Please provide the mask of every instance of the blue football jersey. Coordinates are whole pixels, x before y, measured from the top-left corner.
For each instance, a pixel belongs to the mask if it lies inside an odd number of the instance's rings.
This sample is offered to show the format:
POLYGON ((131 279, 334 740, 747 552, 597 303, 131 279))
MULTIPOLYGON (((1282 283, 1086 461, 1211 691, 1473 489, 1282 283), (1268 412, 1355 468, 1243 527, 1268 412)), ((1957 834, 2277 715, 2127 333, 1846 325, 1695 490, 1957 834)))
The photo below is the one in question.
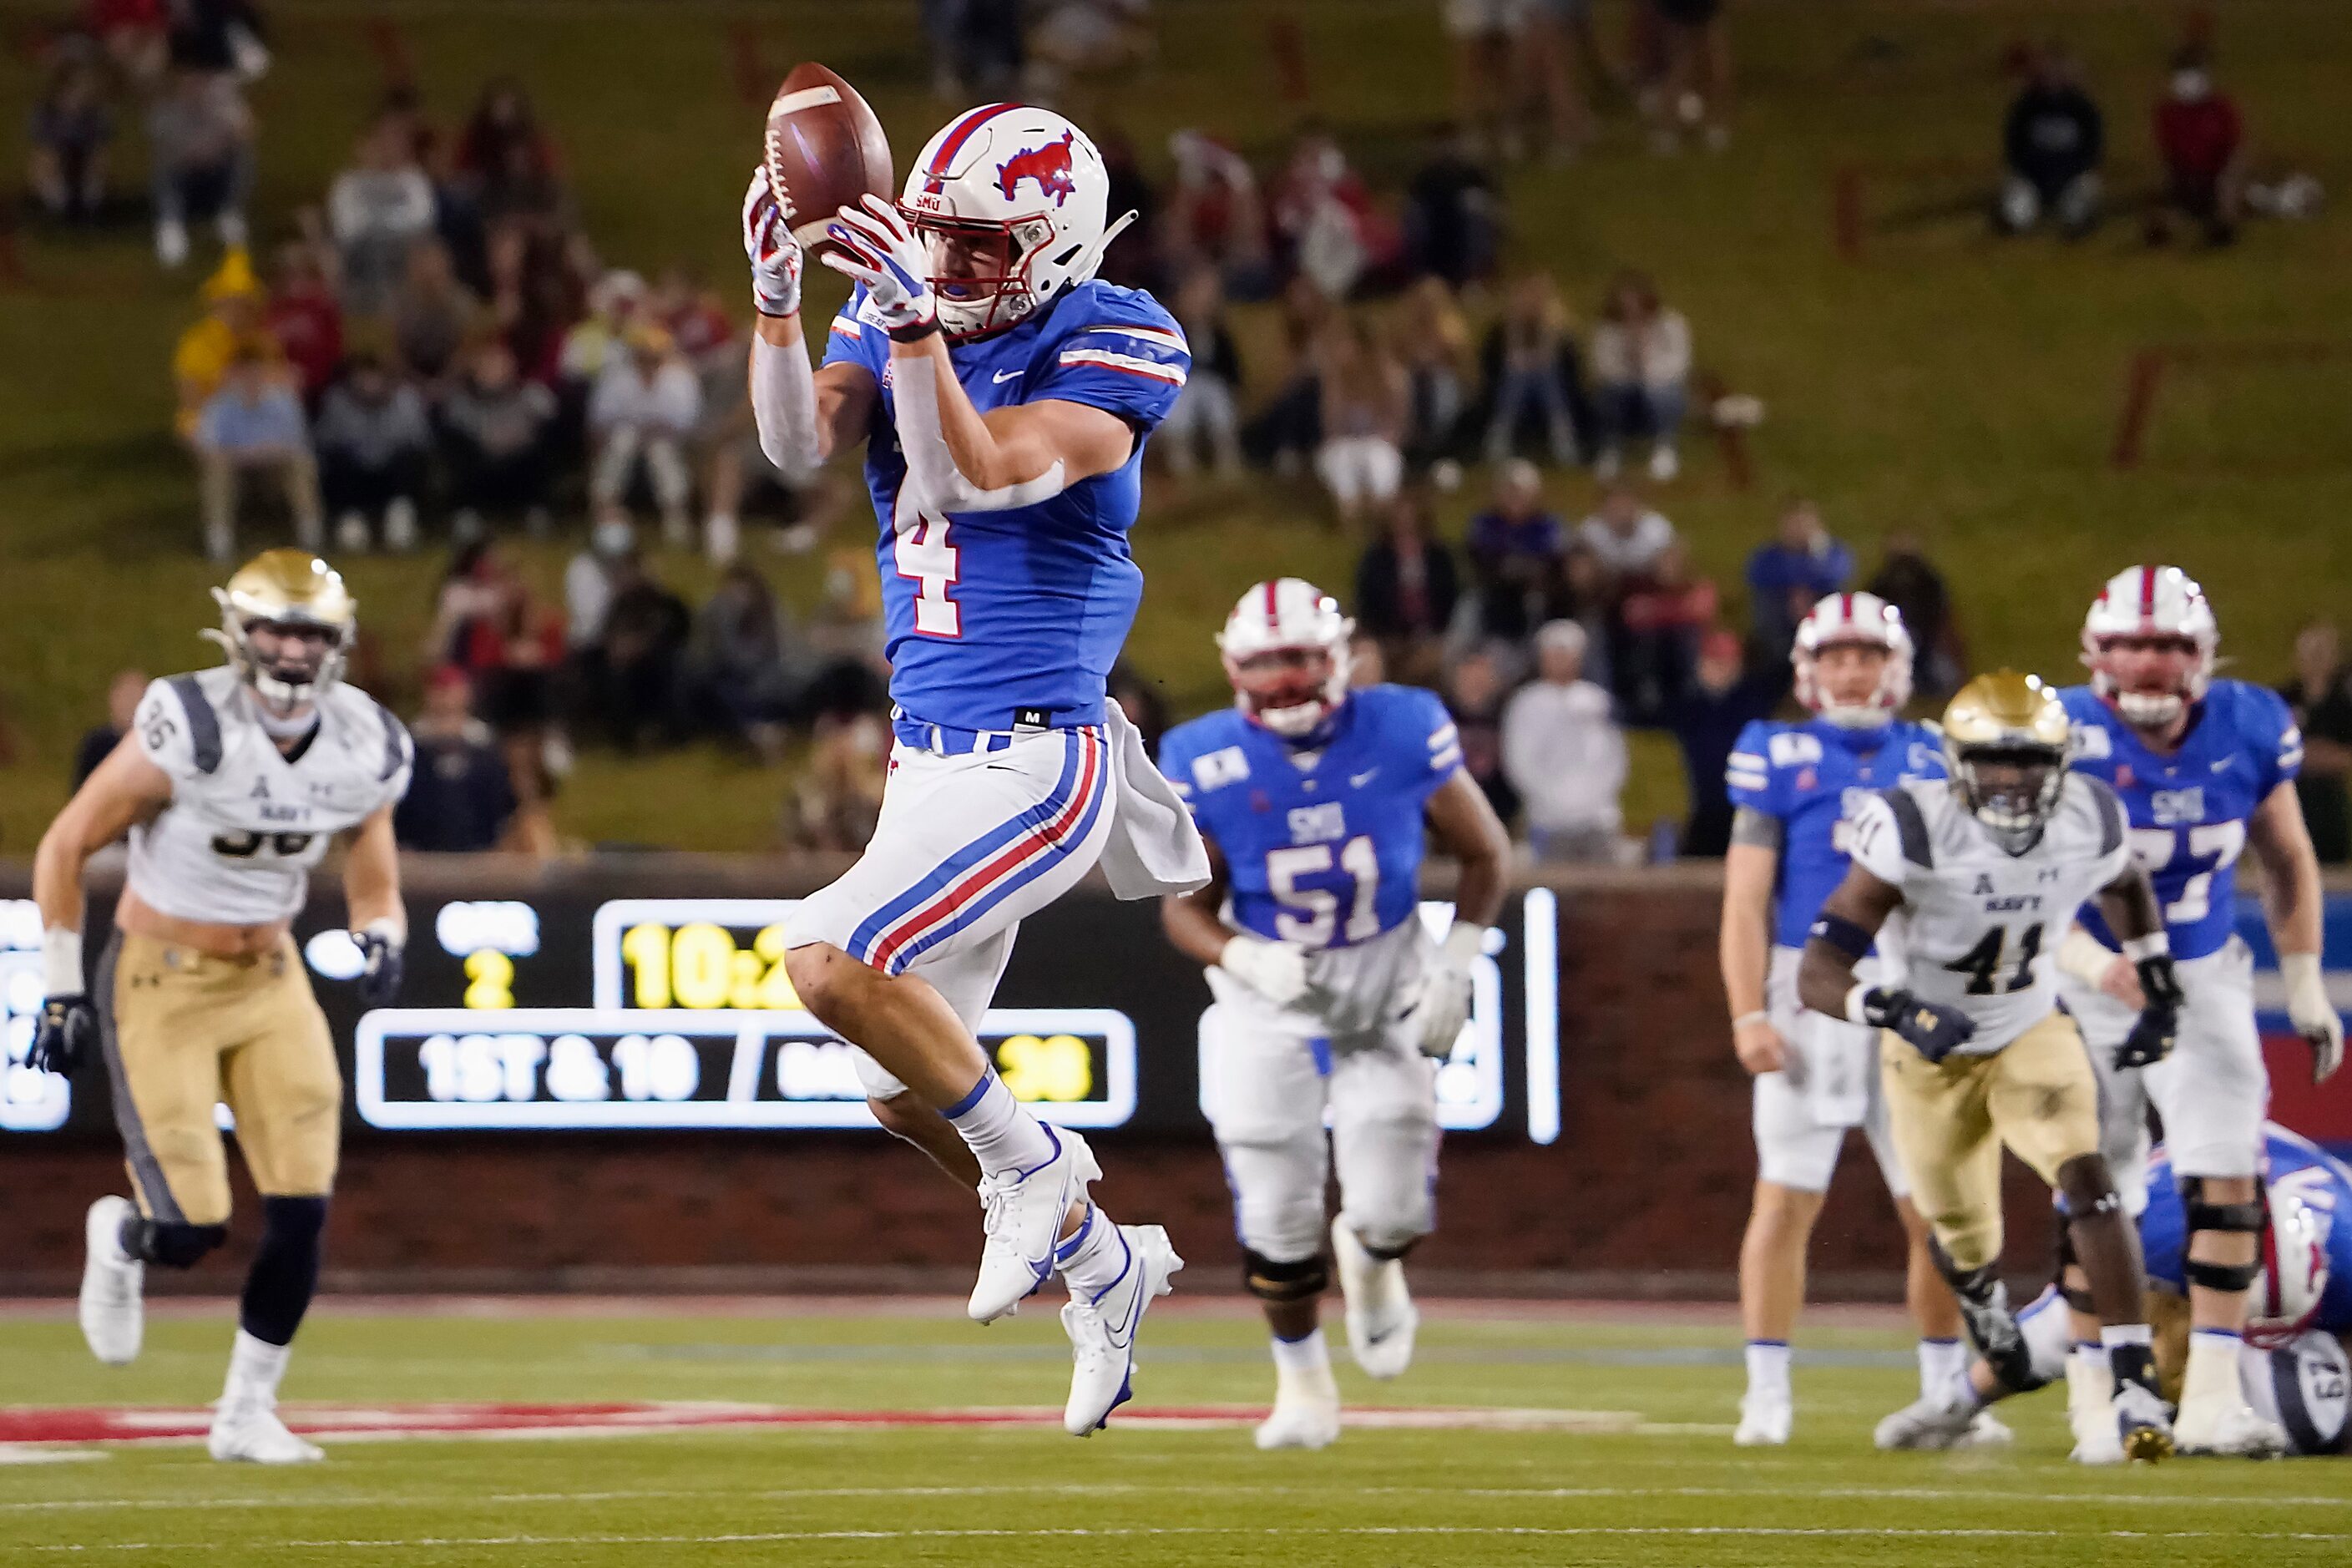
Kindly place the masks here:
POLYGON ((868 436, 866 473, 879 524, 878 550, 894 701, 919 721, 971 729, 1008 729, 1019 721, 1068 726, 1101 721, 1107 680, 1139 605, 1143 578, 1130 553, 1129 533, 1138 511, 1144 442, 1181 390, 1191 360, 1181 328, 1149 294, 1091 280, 1008 331, 950 348, 959 381, 978 411, 1049 399, 1087 404, 1118 416, 1136 431, 1133 450, 1121 468, 1082 480, 1047 500, 1024 508, 932 516, 898 516, 907 465, 897 441, 888 337, 868 311, 862 285, 832 324, 824 363, 858 363, 876 377, 880 392, 868 436))
MULTIPOLYGON (((2293 1184, 2308 1210, 2334 1216, 2325 1237, 2315 1242, 2326 1251, 2326 1279, 2313 1327, 2336 1333, 2352 1331, 2352 1170, 2305 1139, 2273 1124, 2266 1126, 2264 1180, 2273 1186, 2293 1184)), ((2148 1277, 2179 1290, 2185 1289, 2186 1215, 2169 1159, 2159 1147, 2148 1164, 2148 1205, 2138 1224, 2148 1277)), ((2263 1310, 2259 1290, 2251 1304, 2258 1313, 2263 1310)))
POLYGON ((1800 949, 1822 905, 1846 874, 1845 819, 1858 797, 1911 780, 1946 777, 1939 736, 1928 726, 1903 721, 1870 730, 1845 729, 1818 719, 1801 723, 1759 721, 1743 729, 1727 761, 1727 782, 1730 802, 1780 820, 1783 837, 1774 894, 1774 943, 1800 949))
POLYGON ((1427 798, 1462 766, 1454 722, 1433 692, 1382 684, 1352 692, 1334 717, 1329 739, 1319 750, 1296 747, 1231 708, 1176 726, 1161 741, 1160 765, 1226 863, 1233 919, 1245 931, 1313 949, 1347 947, 1370 939, 1414 917, 1424 844, 1423 813, 1427 798))
MULTIPOLYGON (((2247 821, 2274 788, 2297 775, 2304 753, 2300 732, 2284 700, 2267 689, 2235 680, 2216 680, 2200 701, 2177 751, 2168 756, 2152 751, 2120 716, 2089 687, 2071 687, 2059 693, 2074 725, 2075 767, 2107 782, 2126 809, 2137 860, 2149 872, 2168 924, 2172 952, 2179 958, 2200 958, 2222 949, 2232 931, 2235 911, 2234 865, 2245 845, 2247 821)), ((2086 905, 2080 917, 2085 927, 2111 948, 2117 946, 2095 905, 2086 905)))

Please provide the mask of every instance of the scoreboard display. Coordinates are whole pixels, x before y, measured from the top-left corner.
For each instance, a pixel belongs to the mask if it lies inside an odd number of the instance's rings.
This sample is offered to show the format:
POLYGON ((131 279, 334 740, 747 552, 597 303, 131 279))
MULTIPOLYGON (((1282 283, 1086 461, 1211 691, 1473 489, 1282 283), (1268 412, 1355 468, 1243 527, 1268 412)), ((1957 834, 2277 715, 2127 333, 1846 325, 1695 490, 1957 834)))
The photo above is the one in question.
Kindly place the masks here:
MULTIPOLYGON (((435 900, 412 894, 405 985, 395 1005, 362 1011, 352 985, 362 962, 334 906, 319 900, 296 926, 297 940, 343 1058, 352 1131, 419 1135, 457 1131, 878 1130, 866 1105, 856 1054, 802 1007, 782 962, 792 899, 598 897, 569 888, 528 899, 435 900)), ((979 1038, 1009 1089, 1046 1120, 1072 1127, 1198 1133, 1212 997, 1198 970, 1166 944, 1155 904, 1077 894, 1028 920, 979 1038)), ((1551 892, 1514 897, 1474 973, 1474 1014, 1451 1058, 1434 1069, 1442 1121, 1450 1131, 1516 1131, 1545 1142, 1558 1135, 1557 910, 1551 892)), ((92 1069, 72 1082, 24 1066, 41 1002, 37 916, 28 900, 0 900, 0 995, 6 1002, 5 1055, 0 1055, 0 1134, 106 1130, 106 1074, 92 1069)), ((1429 902, 1421 915, 1437 933, 1452 920, 1451 905, 1429 902)), ((111 910, 93 898, 89 929, 106 931, 111 910)))

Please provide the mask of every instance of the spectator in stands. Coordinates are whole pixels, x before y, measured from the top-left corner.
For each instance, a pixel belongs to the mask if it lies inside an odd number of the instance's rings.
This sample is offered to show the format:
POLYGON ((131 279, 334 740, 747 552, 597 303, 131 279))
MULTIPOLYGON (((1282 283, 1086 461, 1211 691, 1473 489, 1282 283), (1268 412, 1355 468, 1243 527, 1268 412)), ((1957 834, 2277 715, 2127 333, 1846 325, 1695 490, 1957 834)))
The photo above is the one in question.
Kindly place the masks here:
POLYGON ((466 190, 486 229, 511 226, 550 227, 561 223, 564 201, 558 151, 541 125, 526 89, 513 78, 499 77, 487 83, 456 143, 451 169, 457 184, 466 190))
POLYGON ((282 357, 281 346, 265 325, 265 305, 259 285, 245 252, 232 249, 199 291, 207 312, 180 335, 171 362, 176 397, 175 433, 192 442, 202 409, 225 383, 231 362, 242 353, 273 364, 282 357))
MULTIPOLYGON (((585 392, 577 378, 567 378, 562 358, 571 329, 581 318, 582 290, 560 239, 512 225, 492 231, 488 245, 490 313, 526 378, 551 387, 563 384, 584 401, 585 392)), ((601 368, 608 337, 598 339, 594 357, 595 368, 601 368)))
POLYGON ((1648 472, 1654 481, 1668 482, 1680 472, 1676 438, 1687 407, 1693 349, 1688 323, 1679 311, 1661 305, 1656 290, 1647 276, 1628 270, 1613 280, 1591 338, 1591 365, 1602 434, 1595 469, 1605 481, 1619 472, 1626 443, 1637 436, 1651 441, 1648 472))
POLYGON ((1472 353, 1468 326, 1444 279, 1433 276, 1421 279, 1408 293, 1397 336, 1399 355, 1408 377, 1409 407, 1407 464, 1413 472, 1432 472, 1441 489, 1451 489, 1460 482, 1456 451, 1469 398, 1472 353))
POLYGON ((608 367, 625 357, 622 352, 625 338, 645 321, 648 289, 639 273, 615 268, 598 278, 587 293, 587 311, 564 332, 560 364, 562 380, 575 386, 593 389, 608 367))
POLYGON ((67 55, 50 71, 30 116, 27 187, 37 205, 50 219, 69 223, 92 222, 100 216, 107 195, 108 150, 115 127, 104 102, 99 69, 85 58, 67 55))
POLYGON ((1027 31, 1033 58, 1029 79, 1046 98, 1069 77, 1099 74, 1139 63, 1150 56, 1154 42, 1149 20, 1150 0, 1032 0, 1035 16, 1027 31))
POLYGON ((609 514, 592 524, 586 544, 567 563, 563 579, 567 650, 575 661, 601 637, 605 617, 636 550, 635 530, 625 515, 609 514))
POLYGON ((1679 132, 1696 132, 1708 150, 1719 151, 1727 144, 1730 101, 1730 68, 1727 35, 1721 20, 1722 0, 1650 0, 1660 25, 1665 57, 1664 89, 1654 99, 1653 144, 1659 152, 1675 152, 1679 132))
POLYGON ((624 352, 610 358, 595 382, 587 410, 588 428, 595 447, 590 497, 601 513, 625 507, 634 479, 641 470, 660 510, 666 540, 676 547, 691 542, 690 478, 684 449, 701 419, 701 388, 692 370, 677 353, 668 332, 648 324, 631 331, 624 352))
POLYGON ((877 713, 828 714, 817 721, 809 756, 786 797, 780 826, 782 840, 788 848, 850 855, 863 850, 878 819, 891 741, 889 728, 877 713))
POLYGON ((584 670, 585 713, 593 714, 613 743, 628 752, 641 749, 651 737, 671 742, 683 737, 682 711, 678 700, 682 660, 692 628, 691 615, 682 600, 649 573, 641 556, 632 552, 615 562, 614 591, 584 670))
POLYGON ((1485 447, 1490 463, 1521 451, 1530 426, 1539 430, 1546 452, 1554 463, 1573 464, 1579 458, 1577 425, 1580 374, 1567 313, 1549 272, 1530 271, 1514 279, 1500 316, 1490 329, 1483 351, 1489 408, 1485 447))
POLYGON ((1522 644, 1539 625, 1567 615, 1563 595, 1566 531, 1560 518, 1545 507, 1540 472, 1530 461, 1512 458, 1496 469, 1491 507, 1471 519, 1465 542, 1476 599, 1475 628, 1485 637, 1522 644))
POLYGON ((2159 204, 2149 213, 2145 235, 2151 245, 2168 244, 2182 223, 2198 225, 2209 245, 2221 246, 2233 241, 2241 212, 2243 130, 2238 104, 2213 84, 2210 55, 2200 47, 2191 45, 2174 56, 2166 95, 2153 110, 2154 136, 2167 182, 2159 204))
POLYGON ((1529 844, 1539 860, 1614 863, 1622 858, 1621 795, 1628 775, 1629 759, 1624 735, 1612 717, 1608 692, 1581 676, 1587 633, 1575 622, 1555 621, 1541 627, 1535 637, 1538 677, 1512 695, 1503 713, 1501 738, 1504 771, 1524 803, 1529 844))
POLYGON ((269 61, 261 16, 252 0, 166 0, 168 58, 173 68, 221 77, 254 80, 267 70, 269 61))
POLYGON ((1343 526, 1352 529, 1369 509, 1385 506, 1397 493, 1402 476, 1402 445, 1407 434, 1408 390, 1406 374, 1368 316, 1335 321, 1323 337, 1318 371, 1322 439, 1315 465, 1343 526))
POLYGON ((1519 811, 1519 796, 1503 769, 1502 719, 1509 689, 1502 661, 1491 646, 1475 644, 1455 660, 1444 689, 1446 707, 1456 726, 1464 758, 1463 766, 1506 825, 1515 822, 1519 811))
POLYGON ((1659 552, 1647 572, 1629 587, 1618 603, 1612 660, 1614 690, 1628 722, 1637 725, 1657 724, 1690 691, 1703 636, 1716 622, 1720 598, 1715 584, 1692 573, 1685 547, 1678 539, 1659 552))
POLYGON ((105 58, 123 82, 142 97, 151 93, 162 79, 169 60, 165 0, 91 0, 83 9, 83 25, 99 42, 105 58))
POLYGON ((1517 158, 1525 150, 1516 120, 1519 72, 1517 56, 1525 42, 1530 20, 1531 0, 1442 0, 1442 17, 1452 43, 1455 113, 1480 155, 1517 158))
POLYGON ((706 721, 725 738, 749 746, 762 763, 773 763, 783 757, 785 721, 792 708, 794 657, 788 616, 765 578, 756 569, 740 562, 729 566, 694 621, 686 664, 706 721))
POLYGON ((2105 152, 2102 112, 2079 82, 2074 59, 2062 46, 2051 45, 2035 55, 2027 82, 2009 109, 2003 132, 2004 174, 1995 209, 1995 229, 2005 234, 2023 233, 2050 217, 2069 238, 2086 235, 2098 220, 2102 194, 2099 171, 2105 152))
POLYGON ((878 571, 872 547, 843 546, 831 551, 826 560, 821 600, 808 625, 807 637, 817 670, 802 696, 804 711, 816 718, 869 712, 887 714, 889 706, 886 684, 889 670, 878 571))
POLYGON ((1175 314, 1193 354, 1186 382, 1156 434, 1154 445, 1172 475, 1186 479, 1197 470, 1203 447, 1220 480, 1237 479, 1242 466, 1241 425, 1238 399, 1243 375, 1237 345, 1230 327, 1218 271, 1203 265, 1190 272, 1177 294, 1175 314))
POLYGON ((2347 778, 2352 778, 2352 675, 2343 663, 2340 635, 2335 623, 2325 619, 2309 622, 2297 634, 2294 646, 2295 676, 2280 691, 2292 710, 2304 738, 2305 760, 2294 787, 2320 863, 2337 866, 2352 860, 2352 796, 2347 796, 2347 778))
POLYGON ((1308 279, 1296 277, 1282 292, 1281 321, 1291 365, 1275 393, 1243 426, 1244 448, 1253 460, 1268 464, 1284 478, 1297 472, 1322 442, 1322 396, 1320 354, 1326 338, 1339 327, 1335 308, 1308 279))
POLYGON ((546 387, 520 378, 512 353, 502 340, 492 336, 478 342, 467 357, 465 371, 441 403, 439 422, 455 535, 461 542, 480 536, 487 517, 520 517, 534 536, 547 531, 553 479, 551 435, 558 410, 554 396, 546 387))
POLYGON ((1749 589, 1751 638, 1760 668, 1787 659, 1798 626, 1818 599, 1846 588, 1853 573, 1852 551, 1830 534, 1813 501, 1798 496, 1783 504, 1772 542, 1759 546, 1747 561, 1746 580, 1749 589))
POLYGON ((1025 59, 1023 0, 920 0, 922 27, 930 46, 934 95, 944 101, 962 103, 1012 95, 1021 79, 1025 59))
POLYGON ((201 408, 193 441, 199 463, 205 550, 211 562, 224 564, 235 554, 237 499, 244 481, 256 479, 279 489, 292 515, 297 544, 316 551, 323 542, 317 471, 300 403, 264 354, 248 348, 235 353, 221 387, 201 408))
POLYGON ((319 249, 304 240, 292 240, 278 247, 275 276, 266 309, 265 324, 294 372, 302 395, 312 407, 341 368, 345 349, 341 311, 319 249))
POLYGON ((1478 160, 1475 142, 1460 125, 1449 123, 1439 127, 1426 160, 1410 179, 1404 199, 1402 225, 1407 263, 1417 272, 1436 277, 1454 290, 1490 280, 1495 273, 1503 236, 1502 195, 1490 174, 1478 160))
POLYGON ((1163 216, 1160 246, 1167 267, 1180 278, 1203 267, 1215 270, 1230 298, 1244 301, 1265 300, 1273 292, 1274 278, 1268 248, 1267 219, 1258 183, 1247 162, 1228 147, 1193 130, 1175 132, 1169 143, 1176 172, 1163 216))
POLYGON ((133 667, 118 671, 110 680, 107 691, 108 721, 87 731, 78 744, 71 786, 77 790, 128 732, 151 678, 144 670, 133 667))
POLYGON ((482 319, 482 307, 457 278, 448 247, 436 238, 423 238, 410 249, 404 276, 392 298, 390 311, 394 342, 400 365, 437 400, 441 387, 456 369, 461 350, 475 333, 482 319))
POLYGON ((177 68, 148 110, 151 180, 155 215, 155 248, 159 261, 167 268, 178 268, 190 254, 189 224, 212 218, 223 247, 243 247, 247 237, 245 206, 253 179, 253 120, 234 77, 184 67, 177 68))
POLYGON ((562 615, 541 604, 493 541, 486 538, 459 548, 441 584, 425 648, 428 662, 457 665, 472 680, 476 710, 499 736, 518 794, 527 810, 539 806, 550 793, 544 760, 551 745, 561 745, 556 722, 556 677, 564 655, 562 615))
POLYGON ((1432 539, 1427 500, 1418 490, 1400 492, 1387 510, 1387 530, 1364 551, 1356 572, 1354 607, 1358 629, 1380 642, 1386 665, 1402 680, 1423 685, 1435 683, 1444 639, 1452 624, 1459 591, 1455 562, 1445 545, 1432 539))
POLYGON ((1333 132, 1320 122, 1310 122, 1301 129, 1271 203, 1274 228, 1290 267, 1332 301, 1347 300, 1366 278, 1393 264, 1400 249, 1397 234, 1375 209, 1368 186, 1349 164, 1333 132))
POLYGON ((347 553, 363 552, 371 546, 371 519, 381 515, 385 547, 401 552, 417 543, 419 513, 432 448, 432 434, 422 398, 414 385, 399 378, 374 354, 362 353, 351 360, 345 377, 324 394, 314 435, 326 507, 335 516, 336 548, 347 553))
POLYGON ((648 319, 670 333, 679 353, 706 378, 717 374, 740 381, 746 349, 717 293, 704 285, 691 262, 677 261, 663 269, 647 294, 644 309, 648 319))
POLYGON ((1663 514, 1644 503, 1639 492, 1628 484, 1610 484, 1602 492, 1598 508, 1579 525, 1577 542, 1591 552, 1615 590, 1622 592, 1634 581, 1652 574, 1661 555, 1679 542, 1673 525, 1663 514))
POLYGON ((1720 858, 1727 849, 1733 814, 1725 779, 1727 759, 1740 731, 1748 723, 1769 716, 1778 698, 1771 682, 1749 679, 1745 674, 1741 642, 1734 632, 1719 627, 1709 631, 1700 642, 1693 686, 1667 710, 1666 721, 1682 752, 1691 808, 1681 836, 1680 853, 1686 858, 1720 858))
POLYGON ((330 230, 341 254, 341 296, 348 313, 363 318, 387 315, 396 289, 406 275, 411 249, 434 233, 436 210, 433 184, 415 159, 412 137, 397 114, 379 114, 357 141, 353 163, 338 175, 330 188, 327 209, 330 230))
POLYGON ((469 853, 497 849, 519 805, 512 780, 493 730, 471 712, 472 684, 462 668, 442 664, 427 679, 424 709, 409 724, 415 746, 415 766, 408 791, 394 809, 394 828, 402 847, 425 852, 469 853))
POLYGON ((1927 557, 1916 533, 1900 531, 1887 535, 1882 563, 1864 588, 1897 608, 1915 646, 1915 687, 1920 699, 1939 701, 1958 690, 1970 666, 1944 576, 1927 557))
POLYGON ((1566 163, 1591 142, 1593 132, 1593 115, 1580 76, 1588 75, 1606 87, 1614 87, 1613 76, 1602 56, 1593 26, 1591 0, 1529 0, 1529 24, 1522 43, 1522 59, 1534 87, 1548 138, 1549 156, 1554 163, 1566 163))

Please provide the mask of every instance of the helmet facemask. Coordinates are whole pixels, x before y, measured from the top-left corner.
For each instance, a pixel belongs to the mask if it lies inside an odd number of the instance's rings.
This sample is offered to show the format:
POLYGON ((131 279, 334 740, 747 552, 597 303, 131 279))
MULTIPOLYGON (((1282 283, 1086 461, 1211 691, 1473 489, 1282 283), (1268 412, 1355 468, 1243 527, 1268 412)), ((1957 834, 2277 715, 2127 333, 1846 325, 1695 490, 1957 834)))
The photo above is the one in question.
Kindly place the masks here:
POLYGON ((2057 749, 2024 742, 1958 746, 1948 758, 1953 789, 1964 805, 2011 856, 2022 855, 2038 841, 2063 793, 2066 759, 2057 749))
POLYGON ((1907 695, 1909 684, 1908 658, 1896 669, 1897 651, 1880 640, 1851 636, 1827 643, 1815 649, 1799 649, 1796 658, 1801 700, 1823 721, 1837 728, 1855 730, 1879 729, 1890 722, 1907 695), (1870 689, 1856 699, 1832 689, 1844 684, 1845 668, 1855 655, 1877 655, 1870 669, 1870 689))
POLYGON ((929 258, 929 283, 936 296, 940 324, 950 339, 969 338, 1008 328, 1026 318, 1038 303, 1028 272, 1040 247, 1050 243, 1055 233, 1053 222, 1042 216, 1006 223, 950 218, 901 205, 901 215, 924 242, 929 258))
POLYGON ((2092 662, 2094 688, 2137 730, 2161 731, 2175 723, 2202 691, 2205 682, 2200 674, 2207 658, 2193 638, 2162 635, 2127 636, 2108 637, 2099 641, 2092 662))
POLYGON ((1344 643, 1336 647, 1311 646, 1270 649, 1253 653, 1241 659, 1227 657, 1224 667, 1236 692, 1236 704, 1255 721, 1289 741, 1311 738, 1335 713, 1348 689, 1349 659, 1344 643))
POLYGON ((352 627, 302 618, 241 617, 224 602, 224 629, 212 636, 225 647, 240 676, 267 710, 279 718, 292 717, 341 678, 347 658, 352 627))

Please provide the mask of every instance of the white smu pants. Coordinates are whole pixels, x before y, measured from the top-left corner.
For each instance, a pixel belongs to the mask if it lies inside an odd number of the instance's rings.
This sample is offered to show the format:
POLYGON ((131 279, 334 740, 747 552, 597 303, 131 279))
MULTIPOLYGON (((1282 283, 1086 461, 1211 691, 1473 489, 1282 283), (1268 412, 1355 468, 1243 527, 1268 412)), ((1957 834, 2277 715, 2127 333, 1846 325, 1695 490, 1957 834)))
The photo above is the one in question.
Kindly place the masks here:
POLYGON ((2146 1206, 2146 1166, 2149 1149, 2148 1108, 2153 1105, 2163 1124, 2165 1143, 2178 1176, 2248 1177, 2260 1173, 2269 1086, 2255 1025, 2252 953, 2235 936, 2218 952, 2176 963, 2185 999, 2177 1044, 2168 1058, 2147 1068, 2117 1070, 2112 1058, 2137 1018, 2133 1010, 2094 988, 2062 975, 2062 998, 2082 1030, 2100 1079, 2103 1152, 2134 1216, 2146 1206))
MULTIPOLYGON (((795 908, 786 925, 789 948, 825 942, 886 974, 917 973, 936 988, 966 1025, 976 1032, 1008 959, 1020 921, 1068 891, 1099 858, 1116 813, 1112 750, 1101 727, 983 733, 976 750, 950 751, 959 737, 970 747, 971 731, 946 731, 927 749, 908 738, 929 739, 930 729, 901 719, 876 830, 863 856, 843 877, 795 908)), ((887 1100, 907 1091, 905 1085, 860 1051, 858 1075, 869 1098, 887 1100)))
MULTIPOLYGON (((1770 955, 1766 1002, 1770 1020, 1786 1042, 1792 1063, 1790 1070, 1755 1076, 1752 1123, 1760 1180, 1813 1194, 1826 1193, 1849 1127, 1862 1128, 1890 1193, 1899 1199, 1910 1190, 1894 1147, 1879 1074, 1875 1036, 1866 1029, 1802 1008, 1795 986, 1801 950, 1775 947, 1770 955)), ((1856 977, 1875 983, 1880 974, 1873 961, 1865 960, 1856 977)))

